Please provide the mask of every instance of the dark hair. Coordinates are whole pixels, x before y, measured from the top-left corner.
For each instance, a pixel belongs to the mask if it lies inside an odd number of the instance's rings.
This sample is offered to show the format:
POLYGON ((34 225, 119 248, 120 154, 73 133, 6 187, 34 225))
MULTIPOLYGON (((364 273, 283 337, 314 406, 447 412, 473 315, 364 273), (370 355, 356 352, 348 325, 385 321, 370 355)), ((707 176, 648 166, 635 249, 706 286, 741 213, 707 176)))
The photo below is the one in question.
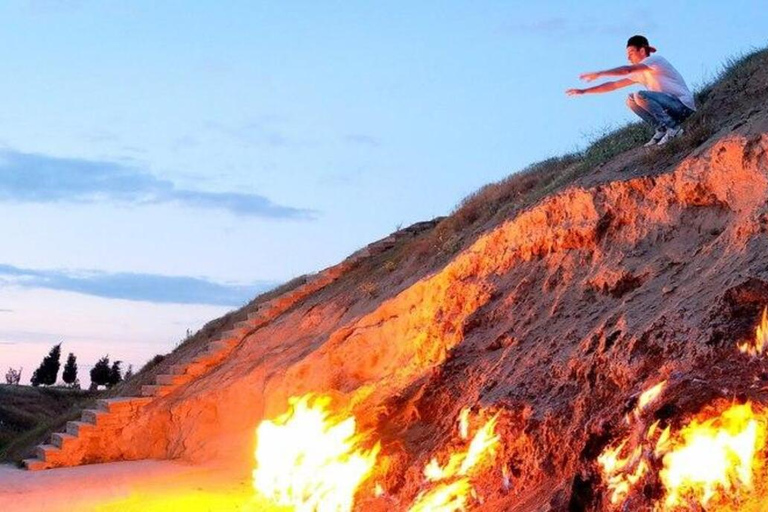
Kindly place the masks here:
POLYGON ((640 49, 645 49, 647 55, 649 55, 657 50, 654 47, 650 46, 648 39, 644 36, 640 35, 634 35, 628 39, 627 43, 627 47, 631 46, 640 49))

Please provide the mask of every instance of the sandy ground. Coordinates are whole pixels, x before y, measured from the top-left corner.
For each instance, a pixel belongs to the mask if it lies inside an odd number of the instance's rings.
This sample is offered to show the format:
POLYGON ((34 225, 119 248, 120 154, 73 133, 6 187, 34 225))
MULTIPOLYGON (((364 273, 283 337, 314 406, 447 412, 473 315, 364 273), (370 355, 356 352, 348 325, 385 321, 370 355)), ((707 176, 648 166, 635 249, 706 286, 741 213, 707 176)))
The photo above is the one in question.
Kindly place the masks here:
POLYGON ((253 511, 276 510, 255 497, 251 487, 250 475, 215 467, 193 466, 173 461, 138 461, 100 464, 35 472, 24 471, 8 465, 0 465, 0 510, 23 512, 150 511, 156 510, 215 511, 253 511))

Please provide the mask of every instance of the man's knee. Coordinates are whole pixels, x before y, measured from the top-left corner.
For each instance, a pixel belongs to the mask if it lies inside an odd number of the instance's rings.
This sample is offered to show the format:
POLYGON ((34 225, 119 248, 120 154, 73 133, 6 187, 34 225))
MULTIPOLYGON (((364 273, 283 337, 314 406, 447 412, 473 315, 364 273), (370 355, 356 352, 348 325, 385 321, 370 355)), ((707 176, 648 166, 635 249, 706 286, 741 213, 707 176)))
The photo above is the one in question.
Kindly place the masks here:
POLYGON ((629 93, 626 100, 626 105, 631 108, 636 105, 635 93, 629 93))
POLYGON ((644 90, 640 90, 642 91, 637 91, 635 94, 635 102, 642 105, 643 104, 647 104, 651 96, 648 91, 644 90))

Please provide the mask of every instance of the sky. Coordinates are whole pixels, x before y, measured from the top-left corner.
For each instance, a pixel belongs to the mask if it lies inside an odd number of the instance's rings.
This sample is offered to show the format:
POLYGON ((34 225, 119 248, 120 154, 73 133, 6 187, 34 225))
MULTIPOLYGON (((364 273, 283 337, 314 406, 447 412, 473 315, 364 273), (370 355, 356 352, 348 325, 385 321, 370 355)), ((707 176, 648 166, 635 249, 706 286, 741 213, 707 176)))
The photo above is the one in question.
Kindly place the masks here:
POLYGON ((695 88, 714 78, 727 58, 767 45, 768 10, 762 1, 698 2, 524 1, 407 2, 303 1, 0 0, 2 63, 0 126, 0 370, 23 367, 24 383, 54 343, 78 356, 81 381, 87 382, 87 371, 102 354, 138 368, 155 354, 168 352, 190 332, 283 281, 333 265, 352 252, 404 225, 449 213, 467 194, 539 160, 580 149, 605 131, 634 119, 624 105, 625 92, 567 98, 565 88, 579 87, 578 74, 625 64, 625 39, 643 33, 695 88))

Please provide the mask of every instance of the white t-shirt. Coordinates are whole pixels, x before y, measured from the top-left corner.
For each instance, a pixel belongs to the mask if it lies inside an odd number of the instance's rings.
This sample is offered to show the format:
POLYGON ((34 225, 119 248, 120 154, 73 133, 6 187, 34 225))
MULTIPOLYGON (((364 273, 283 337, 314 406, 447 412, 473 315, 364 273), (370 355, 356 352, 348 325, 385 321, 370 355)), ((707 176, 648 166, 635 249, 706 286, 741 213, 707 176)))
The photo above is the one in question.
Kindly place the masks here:
POLYGON ((675 96, 685 105, 693 110, 696 110, 694 98, 681 75, 667 60, 660 56, 652 54, 639 63, 651 68, 646 70, 636 71, 627 76, 630 80, 643 85, 650 91, 661 92, 675 96))

